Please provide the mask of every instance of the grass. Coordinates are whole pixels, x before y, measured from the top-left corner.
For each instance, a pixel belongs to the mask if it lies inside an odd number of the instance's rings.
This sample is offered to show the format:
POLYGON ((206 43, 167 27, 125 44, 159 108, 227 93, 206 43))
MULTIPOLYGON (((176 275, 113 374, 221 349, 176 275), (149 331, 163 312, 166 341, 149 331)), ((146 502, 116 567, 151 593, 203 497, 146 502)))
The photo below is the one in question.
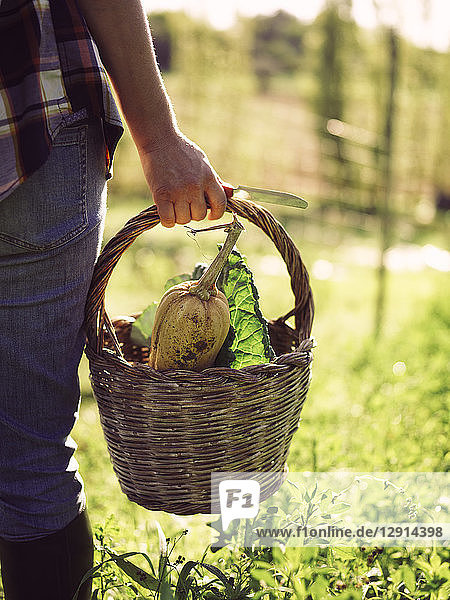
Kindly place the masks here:
MULTIPOLYGON (((362 266, 360 257, 377 251, 376 229, 343 227, 343 220, 327 223, 312 203, 309 210, 293 218, 293 210, 272 209, 298 245, 309 273, 317 307, 313 331, 316 341, 312 382, 299 429, 294 437, 288 462, 291 471, 348 469, 359 471, 449 471, 448 428, 448 401, 449 307, 445 291, 447 275, 430 269, 389 273, 383 332, 378 341, 373 340, 376 272, 373 266, 362 266), (393 368, 401 362, 405 368, 393 368)), ((226 600, 263 597, 308 600, 336 597, 346 600, 367 598, 432 599, 448 598, 448 550, 394 548, 380 552, 375 549, 267 549, 252 554, 252 550, 226 548, 215 554, 207 552, 204 559, 234 581, 227 588, 220 576, 198 565, 190 574, 189 587, 191 597, 226 600), (240 574, 248 583, 239 588, 240 574)), ((313 193, 318 186, 310 174, 319 168, 311 126, 303 127, 306 114, 301 104, 279 94, 276 98, 234 94, 230 103, 220 102, 228 80, 217 86, 215 111, 176 102, 181 108, 178 116, 184 131, 204 147, 214 164, 221 165, 221 175, 231 181, 313 193), (191 112, 197 116, 195 127, 190 120, 191 112)), ((178 554, 191 561, 201 561, 209 541, 208 517, 184 517, 147 511, 128 501, 122 493, 110 463, 88 377, 88 364, 84 358, 80 368, 82 399, 80 417, 73 434, 78 446, 77 456, 87 489, 89 512, 96 531, 97 563, 121 552, 146 552, 160 579, 171 585, 161 587, 158 594, 171 599, 183 564, 176 561, 178 554), (161 558, 157 521, 176 549, 161 558), (186 529, 188 535, 176 535, 186 529)), ((220 237, 213 233, 191 239, 181 227, 168 231, 158 227, 140 237, 122 257, 107 288, 107 308, 110 315, 130 314, 161 298, 164 282, 171 276, 191 270, 194 262, 211 260, 220 237)), ((263 312, 268 319, 288 312, 293 302, 286 271, 271 242, 251 226, 239 241, 239 249, 247 256, 260 293, 263 312)), ((105 239, 109 239, 128 219, 151 203, 133 146, 126 136, 119 146, 110 193, 105 239)), ((141 598, 156 595, 123 573, 118 560, 105 566, 95 584, 97 599, 141 598)), ((429 231, 423 231, 420 243, 446 239, 441 226, 435 239, 429 231)), ((169 81, 173 97, 185 93, 176 79, 169 81)), ((143 568, 150 568, 143 556, 131 558, 143 568)))

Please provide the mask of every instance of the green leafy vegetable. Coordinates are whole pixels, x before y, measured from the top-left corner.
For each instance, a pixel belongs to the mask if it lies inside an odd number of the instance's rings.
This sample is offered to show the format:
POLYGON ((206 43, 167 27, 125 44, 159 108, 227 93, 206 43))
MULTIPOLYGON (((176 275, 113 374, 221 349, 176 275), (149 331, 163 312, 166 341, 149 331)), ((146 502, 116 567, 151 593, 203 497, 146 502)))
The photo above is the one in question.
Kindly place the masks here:
POLYGON ((185 281, 188 281, 192 279, 191 275, 187 273, 183 273, 183 274, 178 275, 169 279, 166 283, 164 287, 164 292, 165 292, 174 286, 185 281))
POLYGON ((270 343, 267 322, 261 312, 258 301, 259 296, 251 270, 247 266, 245 257, 235 249, 230 255, 227 263, 224 267, 217 283, 218 287, 223 291, 228 300, 230 310, 231 324, 235 335, 230 348, 236 357, 230 366, 234 368, 241 368, 245 366, 271 362, 275 355, 270 343))
POLYGON ((141 347, 149 347, 151 335, 156 311, 158 303, 154 302, 149 305, 137 319, 132 323, 130 337, 134 345, 141 347))
POLYGON ((231 349, 232 344, 235 339, 235 334, 234 330, 232 326, 230 326, 229 331, 221 348, 217 356, 215 361, 214 366, 219 366, 230 367, 236 358, 235 354, 231 349))
POLYGON ((197 280, 201 278, 201 277, 208 267, 209 266, 205 263, 197 263, 195 266, 191 276, 192 281, 193 280, 197 280))

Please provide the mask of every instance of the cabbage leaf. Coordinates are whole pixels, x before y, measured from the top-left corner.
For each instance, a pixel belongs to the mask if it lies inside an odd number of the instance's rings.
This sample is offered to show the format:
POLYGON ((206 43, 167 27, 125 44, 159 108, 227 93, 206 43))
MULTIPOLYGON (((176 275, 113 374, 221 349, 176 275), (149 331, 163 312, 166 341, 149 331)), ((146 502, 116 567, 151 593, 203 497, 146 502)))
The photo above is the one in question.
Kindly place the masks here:
POLYGON ((270 362, 275 356, 269 338, 267 322, 261 312, 258 300, 259 296, 252 273, 247 265, 246 258, 235 248, 229 256, 228 260, 221 273, 217 285, 226 296, 229 304, 231 323, 234 333, 230 348, 235 357, 230 366, 237 369, 246 366, 270 362))

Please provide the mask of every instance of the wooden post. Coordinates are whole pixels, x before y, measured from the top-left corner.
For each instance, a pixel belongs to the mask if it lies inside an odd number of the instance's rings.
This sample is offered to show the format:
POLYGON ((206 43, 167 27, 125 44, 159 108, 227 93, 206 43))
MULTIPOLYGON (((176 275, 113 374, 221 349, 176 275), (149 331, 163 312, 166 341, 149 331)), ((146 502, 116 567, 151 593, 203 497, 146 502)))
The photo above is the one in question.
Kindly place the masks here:
POLYGON ((386 301, 386 252, 392 242, 393 211, 391 206, 392 174, 392 146, 395 115, 395 99, 398 75, 398 38, 394 29, 389 29, 388 34, 388 40, 390 55, 389 87, 382 144, 381 166, 382 186, 382 195, 380 209, 380 256, 378 270, 378 287, 375 308, 375 322, 374 333, 376 340, 381 333, 386 301))

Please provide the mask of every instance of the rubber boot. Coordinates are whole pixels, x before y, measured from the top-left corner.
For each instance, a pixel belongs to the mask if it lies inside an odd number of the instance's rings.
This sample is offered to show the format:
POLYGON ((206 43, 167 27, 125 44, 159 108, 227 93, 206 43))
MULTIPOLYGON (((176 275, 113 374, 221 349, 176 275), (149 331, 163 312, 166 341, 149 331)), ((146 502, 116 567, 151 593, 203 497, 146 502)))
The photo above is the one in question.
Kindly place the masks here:
MULTIPOLYGON (((87 514, 83 512, 65 528, 49 536, 36 540, 24 542, 12 542, 0 539, 0 556, 5 600, 71 600, 77 589, 85 573, 93 566, 93 545, 92 534, 87 514)), ((91 600, 91 580, 88 580, 78 595, 78 600, 91 600)))

